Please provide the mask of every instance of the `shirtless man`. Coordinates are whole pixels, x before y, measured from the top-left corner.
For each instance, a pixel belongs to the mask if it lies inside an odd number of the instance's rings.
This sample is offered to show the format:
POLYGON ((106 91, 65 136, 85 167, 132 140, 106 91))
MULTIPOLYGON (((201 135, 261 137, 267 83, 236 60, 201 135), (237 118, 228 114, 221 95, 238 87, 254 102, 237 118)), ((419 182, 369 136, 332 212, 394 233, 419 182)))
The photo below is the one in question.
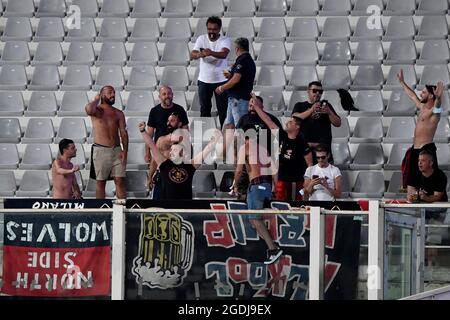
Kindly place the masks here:
POLYGON ((91 118, 92 124, 95 131, 95 137, 91 152, 91 168, 90 177, 96 180, 96 198, 101 199, 105 198, 105 191, 106 181, 113 178, 115 183, 117 199, 126 199, 125 181, 128 146, 128 134, 126 128, 125 118, 123 112, 113 107, 115 100, 115 91, 113 87, 109 86, 105 86, 100 91, 93 101, 87 104, 85 108, 86 112, 91 118), (121 147, 120 142, 122 142, 123 150, 121 147))
POLYGON ((411 88, 404 82, 403 69, 397 75, 400 83, 406 93, 420 111, 418 117, 414 134, 413 145, 406 153, 402 163, 403 188, 407 187, 408 194, 414 193, 415 189, 419 183, 420 173, 418 166, 418 160, 420 152, 427 149, 433 156, 434 169, 438 168, 436 153, 436 145, 432 142, 440 119, 440 115, 442 111, 441 104, 441 99, 444 87, 443 82, 438 82, 436 86, 427 85, 421 92, 419 98, 411 88))
MULTIPOLYGON (((235 174, 234 181, 239 181, 245 164, 250 180, 250 185, 247 194, 247 208, 250 210, 260 210, 264 208, 264 201, 272 199, 272 193, 275 189, 277 177, 274 162, 269 155, 267 149, 262 146, 257 144, 256 134, 255 136, 246 137, 245 142, 240 148, 238 152, 238 160, 235 174)), ((266 243, 268 248, 267 259, 263 262, 266 264, 272 264, 282 255, 282 251, 275 243, 262 219, 262 215, 248 214, 249 221, 266 243)), ((251 128, 248 126, 244 128, 245 133, 251 128)), ((238 192, 237 186, 234 186, 234 193, 238 192)))
POLYGON ((77 150, 73 141, 69 139, 62 139, 59 144, 59 149, 61 156, 53 161, 52 166, 53 192, 53 199, 80 199, 81 193, 74 173, 80 170, 80 166, 71 164, 71 159, 75 157, 77 150))

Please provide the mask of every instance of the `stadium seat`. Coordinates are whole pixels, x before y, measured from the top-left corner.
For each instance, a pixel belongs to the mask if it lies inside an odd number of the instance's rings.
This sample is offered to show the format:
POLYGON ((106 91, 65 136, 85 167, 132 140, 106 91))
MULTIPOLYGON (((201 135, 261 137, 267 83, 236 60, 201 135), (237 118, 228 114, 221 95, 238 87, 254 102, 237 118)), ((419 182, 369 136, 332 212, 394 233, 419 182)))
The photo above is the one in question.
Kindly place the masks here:
POLYGON ((424 66, 418 87, 419 90, 423 89, 425 85, 431 84, 435 85, 439 81, 443 81, 445 87, 449 87, 448 86, 450 82, 450 77, 447 63, 440 65, 428 65, 424 66))
POLYGON ((27 110, 25 112, 25 116, 34 116, 32 117, 41 116, 54 116, 56 113, 58 107, 56 97, 54 91, 36 91, 31 93, 31 96, 29 101, 27 110))
POLYGON ((72 28, 68 30, 67 35, 65 38, 66 43, 67 42, 78 41, 84 41, 93 42, 95 39, 97 35, 96 26, 93 18, 86 17, 82 16, 80 20, 80 28, 72 28))
POLYGON ((195 10, 193 13, 193 17, 208 17, 213 15, 221 17, 223 15, 224 11, 224 5, 222 0, 198 0, 198 2, 195 10))
POLYGON ((38 8, 35 15, 37 18, 44 17, 57 17, 61 18, 65 17, 66 13, 66 5, 65 0, 40 0, 38 8))
POLYGON ((167 0, 167 2, 163 12, 161 13, 161 17, 167 18, 171 18, 190 17, 193 11, 193 7, 192 2, 191 0, 167 0))
POLYGON ((160 42, 175 41, 182 41, 186 42, 190 39, 192 34, 191 29, 188 18, 171 18, 167 19, 162 35, 159 39, 160 42))
MULTIPOLYGON (((232 49, 229 53, 227 57, 228 65, 231 66, 233 65, 236 59, 236 54, 234 49, 232 49)), ((254 60, 255 60, 255 56, 256 57, 252 42, 250 42, 249 45, 249 53, 254 60)), ((191 60, 191 64, 192 66, 192 62, 191 60)))
POLYGON ((400 90, 393 91, 390 96, 387 107, 383 114, 386 116, 394 117, 395 116, 414 116, 417 109, 413 102, 406 94, 402 89, 398 89, 400 90))
POLYGON ((160 16, 162 9, 161 10, 161 5, 159 0, 135 0, 135 1, 132 12, 130 13, 130 17, 133 18, 157 18, 160 16))
POLYGON ((287 56, 285 47, 283 41, 264 41, 261 46, 259 54, 256 61, 256 65, 283 65, 286 60, 286 56, 287 56))
MULTIPOLYGON (((6 20, 6 24, 3 30, 3 34, 1 38, 2 42, 11 41, 23 41, 30 42, 33 34, 31 24, 29 18, 25 17, 11 17, 6 20)), ((8 2, 11 3, 12 1, 8 2)))
POLYGON ((378 170, 383 168, 384 162, 384 155, 382 146, 378 143, 360 143, 352 162, 349 166, 351 170, 378 170))
POLYGON ((377 90, 381 89, 384 83, 383 70, 382 72, 381 64, 375 64, 371 65, 366 65, 358 66, 355 77, 354 77, 352 85, 350 86, 351 90, 377 90))
POLYGON ((393 117, 389 127, 387 131, 386 137, 383 139, 384 143, 412 143, 413 138, 414 134, 414 130, 416 125, 414 117, 393 117))
MULTIPOLYGON (((80 167, 80 169, 84 169, 86 164, 86 157, 83 145, 78 143, 75 143, 75 146, 77 150, 76 155, 77 156, 73 158, 71 162, 75 165, 79 165, 80 167)), ((80 189, 81 190, 83 190, 83 186, 81 184, 80 189)), ((79 173, 81 172, 77 172, 76 174, 79 173)), ((59 150, 58 153, 59 155, 59 150)))
POLYGON ((444 64, 448 64, 450 59, 450 54, 448 40, 429 40, 425 41, 419 58, 416 62, 417 65, 444 64))
POLYGON ((246 38, 251 42, 253 41, 255 34, 255 30, 253 22, 251 18, 231 18, 228 27, 226 31, 226 35, 231 38, 234 39, 241 37, 245 37, 246 38))
POLYGON ((284 41, 287 35, 287 31, 284 19, 277 17, 267 17, 263 18, 257 35, 254 40, 257 42, 260 42, 273 40, 284 41))
POLYGON ((52 155, 50 147, 48 144, 27 144, 23 155, 22 162, 19 164, 19 168, 26 170, 30 169, 46 170, 50 169, 52 162, 52 155))
POLYGON ((51 65, 37 65, 34 69, 34 71, 29 85, 27 86, 28 90, 57 90, 59 87, 61 81, 59 72, 57 66, 51 65))
POLYGON ((430 40, 437 39, 447 39, 449 32, 446 16, 442 15, 443 16, 424 16, 423 18, 416 37, 415 36, 416 41, 430 40))
POLYGON ((396 171, 395 173, 394 171, 389 181, 389 183, 388 188, 386 192, 384 192, 384 198, 393 199, 398 199, 405 198, 406 200, 406 192, 401 192, 403 182, 402 181, 402 174, 400 171, 396 171))
POLYGON ((359 109, 359 111, 350 111, 350 115, 359 117, 376 116, 378 117, 382 115, 384 108, 383 98, 381 92, 377 90, 362 90, 357 93, 355 101, 355 107, 359 109))
POLYGON ((297 102, 300 102, 307 101, 308 97, 307 98, 307 93, 304 91, 296 90, 294 91, 293 91, 291 96, 289 100, 289 103, 287 111, 285 112, 285 116, 290 117, 294 107, 297 102))
POLYGON ((159 60, 159 56, 157 47, 155 42, 138 42, 133 45, 129 61, 127 62, 127 66, 131 66, 146 65, 156 66, 159 60))
POLYGON ((383 87, 384 90, 398 90, 402 89, 402 87, 398 80, 397 75, 402 68, 403 72, 405 81, 413 90, 416 86, 417 82, 417 77, 414 65, 410 64, 408 65, 394 65, 391 67, 387 76, 385 85, 383 87))
POLYGON ((256 81, 256 85, 254 86, 254 90, 262 90, 267 89, 280 90, 284 89, 286 82, 286 78, 283 66, 276 66, 266 65, 261 67, 256 81))
POLYGON ((97 0, 72 0, 72 4, 77 6, 80 8, 80 12, 82 17, 90 18, 94 18, 97 17, 99 9, 97 0))
POLYGON ((30 61, 30 54, 27 42, 23 41, 9 41, 5 42, 0 60, 0 65, 10 64, 15 65, 28 65, 30 61))
POLYGON ((156 74, 153 66, 134 66, 131 71, 128 83, 125 87, 127 91, 136 90, 155 90, 157 83, 156 74))
POLYGON ((387 3, 386 8, 383 13, 383 15, 388 16, 411 16, 413 15, 416 8, 416 0, 387 0, 387 3))
POLYGON ((227 11, 224 12, 224 16, 227 17, 253 17, 256 10, 255 0, 229 0, 229 3, 227 7, 227 11))
POLYGON ((350 130, 347 118, 345 118, 347 117, 341 118, 341 126, 339 127, 331 126, 332 134, 332 140, 334 143, 347 142, 349 138, 350 134, 350 130))
POLYGON ((447 11, 449 8, 447 0, 421 0, 417 9, 415 12, 416 17, 417 16, 434 15, 444 15, 448 12, 447 11))
POLYGON ((415 42, 412 40, 398 40, 396 41, 392 41, 385 61, 384 62, 385 65, 408 64, 413 64, 417 58, 417 52, 415 42))
POLYGON ((59 42, 51 42, 43 41, 39 42, 35 53, 32 62, 31 60, 31 65, 54 65, 58 66, 61 65, 64 58, 63 53, 61 46, 59 42))
POLYGON ((357 119, 357 121, 353 133, 352 137, 349 138, 350 143, 368 143, 381 142, 383 135, 383 125, 381 119, 377 119, 372 117, 361 117, 357 119))
POLYGON ((324 93, 322 97, 322 100, 327 100, 333 107, 336 112, 342 116, 346 116, 348 115, 348 111, 344 110, 342 107, 341 103, 341 99, 337 90, 327 90, 329 91, 324 91, 324 93))
POLYGON ((351 41, 374 40, 381 40, 383 33, 384 27, 382 22, 380 19, 380 28, 375 27, 371 25, 372 21, 370 17, 359 17, 353 34, 350 38, 351 41))
POLYGON ((95 90, 100 90, 103 86, 107 85, 111 85, 117 90, 123 90, 125 84, 125 80, 123 71, 121 66, 113 65, 101 65, 97 70, 97 74, 95 83, 92 88, 95 90))
POLYGON ((318 14, 319 10, 319 4, 318 0, 292 0, 289 11, 287 13, 288 16, 315 16, 318 14))
POLYGON ((159 66, 180 65, 187 66, 189 62, 190 58, 190 54, 188 46, 186 43, 178 41, 167 41, 165 45, 162 55, 158 63, 159 66))
POLYGON ((186 67, 182 66, 165 66, 163 72, 162 77, 159 85, 162 86, 166 85, 171 87, 174 90, 185 90, 189 84, 189 79, 186 67))
POLYGON ((101 9, 98 15, 100 18, 109 17, 115 17, 126 18, 129 14, 130 9, 129 6, 128 0, 103 0, 102 3, 101 9))
POLYGON ((287 1, 283 0, 261 0, 258 8, 255 14, 256 14, 257 17, 277 17, 284 16, 286 12, 287 8, 287 1))
MULTIPOLYGON (((186 110, 188 109, 188 104, 186 98, 185 92, 183 91, 173 91, 173 102, 181 106, 186 110)), ((215 99, 213 99, 213 111, 214 109, 215 99)), ((158 103, 160 103, 159 99, 158 98, 158 103)))
POLYGON ((66 117, 61 120, 61 122, 55 139, 55 143, 59 143, 61 139, 65 138, 70 139, 77 143, 85 143, 87 136, 87 130, 85 122, 83 118, 72 118, 66 117))
POLYGON ((351 1, 349 0, 324 0, 321 10, 319 13, 320 16, 348 16, 351 10, 352 6, 351 1))
POLYGON ((320 65, 348 65, 352 57, 351 50, 348 41, 328 41, 325 45, 322 57, 319 62, 320 65))
POLYGON ((294 67, 290 78, 287 87, 286 85, 286 90, 293 90, 294 92, 297 90, 303 90, 307 88, 308 84, 312 81, 317 81, 319 78, 315 66, 311 65, 300 65, 294 67))
POLYGON ((348 89, 351 83, 351 75, 348 66, 344 65, 329 65, 325 67, 322 83, 324 90, 336 90, 341 88, 348 89))
MULTIPOLYGON (((208 18, 206 17, 201 17, 203 18, 198 18, 193 36, 191 38, 191 43, 194 44, 198 37, 203 34, 207 34, 206 22, 208 18)), ((190 62, 193 63, 194 63, 198 64, 198 60, 194 60, 190 62)))
MULTIPOLYGON (((94 198, 96 197, 96 181, 92 179, 88 179, 86 187, 84 191, 83 192, 83 197, 94 198)), ((105 196, 109 198, 114 197, 115 191, 115 186, 114 181, 111 180, 106 182, 105 192, 105 196)))
POLYGON ((57 17, 43 17, 45 18, 40 18, 35 35, 33 39, 35 42, 44 41, 56 41, 60 42, 63 41, 65 34, 63 22, 61 18, 57 17))
POLYGON ((342 170, 343 169, 348 169, 349 165, 350 164, 352 160, 349 148, 347 142, 342 142, 340 143, 332 143, 331 148, 331 152, 333 156, 334 163, 333 164, 342 170))
POLYGON ((142 198, 147 197, 148 193, 147 188, 147 171, 126 171, 126 182, 127 198, 131 197, 138 198, 142 198))
POLYGON ((450 132, 449 123, 447 117, 442 117, 444 118, 441 118, 438 124, 433 140, 436 143, 448 143, 450 132))
POLYGON ((35 9, 34 3, 33 0, 22 0, 20 1, 7 1, 5 12, 3 14, 4 17, 29 17, 29 18, 33 16, 35 9))
POLYGON ((24 102, 22 94, 20 91, 0 91, 0 116, 22 116, 24 112, 25 107, 24 106, 24 102))
MULTIPOLYGON (((215 152, 214 150, 203 159, 201 164, 198 168, 197 170, 200 171, 208 171, 212 173, 216 168, 215 161, 215 152)), ((192 157, 194 157, 201 152, 202 152, 209 142, 210 141, 205 141, 193 140, 192 145, 192 157)), ((215 186, 215 182, 214 180, 214 184, 215 186)), ((210 196, 213 197, 214 195, 210 196)))
POLYGON ((66 70, 63 81, 61 86, 61 90, 68 91, 89 90, 91 87, 93 81, 92 76, 89 65, 69 65, 66 70))
POLYGON ((15 194, 17 187, 15 176, 13 171, 6 170, 2 170, 1 172, 0 170, 0 196, 3 197, 13 197, 15 194))
POLYGON ((359 42, 354 56, 351 62, 352 65, 360 65, 375 64, 379 63, 381 64, 384 58, 384 50, 381 41, 377 40, 364 40, 359 42))
POLYGON ((96 66, 109 65, 117 65, 124 66, 127 60, 127 55, 125 46, 123 42, 103 42, 101 48, 101 49, 96 62, 95 63, 96 66))
POLYGON ((25 71, 25 67, 22 65, 5 65, 1 67, 0 76, 0 90, 25 90, 28 82, 27 76, 25 71))
POLYGON ((264 104, 264 109, 265 111, 270 113, 275 116, 281 116, 283 115, 286 108, 286 107, 283 96, 282 91, 275 91, 270 89, 268 90, 264 90, 259 93, 259 96, 263 98, 264 104))
POLYGON ((108 18, 103 18, 101 24, 99 33, 96 39, 97 42, 115 41, 122 42, 126 40, 128 36, 128 32, 126 24, 124 18, 120 18, 106 17, 108 18))
POLYGON ((148 117, 149 116, 141 116, 139 117, 131 117, 126 119, 127 128, 128 132, 129 140, 130 143, 134 142, 138 143, 142 143, 143 139, 141 134, 137 126, 138 124, 139 123, 143 121, 147 123, 148 117))
MULTIPOLYGON (((0 146, 0 168, 1 170, 8 169, 17 169, 20 160, 19 155, 16 144, 7 144, 1 143, 0 146)), ((2 176, 0 176, 1 178, 5 178, 2 176)))
POLYGON ((351 189, 350 182, 349 171, 341 171, 341 197, 342 199, 346 199, 349 198, 350 193, 351 189))
POLYGON ((85 91, 66 91, 63 95, 60 108, 58 111, 58 116, 62 117, 79 116, 86 116, 85 107, 89 101, 87 95, 85 91))
POLYGON ((22 134, 21 129, 18 118, 0 118, 0 143, 19 143, 22 134))
POLYGON ((315 18, 311 17, 298 17, 295 18, 292 26, 288 36, 286 39, 287 42, 291 42, 303 40, 316 40, 319 36, 319 29, 318 24, 315 18))
POLYGON ((22 143, 28 144, 33 143, 48 143, 46 144, 52 143, 55 133, 52 121, 50 118, 31 118, 28 122, 25 132, 24 136, 22 139, 22 143))
POLYGON ((95 60, 95 55, 93 47, 91 42, 71 42, 69 46, 67 54, 64 61, 63 60, 63 65, 87 65, 92 66, 95 60))
POLYGON ((20 185, 16 193, 16 197, 29 197, 33 198, 40 197, 47 197, 49 193, 50 189, 50 182, 47 171, 29 170, 24 172, 20 185))
POLYGON ((127 169, 136 170, 144 170, 148 169, 148 163, 145 162, 145 155, 146 145, 143 143, 130 143, 128 147, 127 168, 127 169))
POLYGON ((450 148, 448 144, 449 143, 436 143, 437 152, 437 157, 438 165, 441 170, 449 170, 450 168, 450 148))
POLYGON ((383 37, 383 41, 409 40, 414 38, 415 34, 415 25, 412 16, 395 16, 391 17, 387 26, 386 32, 383 37))
POLYGON ((318 39, 320 42, 337 41, 348 41, 351 34, 351 28, 347 17, 327 17, 324 23, 323 29, 321 35, 318 39))
POLYGON ((351 12, 352 17, 353 16, 365 16, 372 15, 373 11, 371 10, 370 9, 368 13, 368 8, 371 6, 375 6, 379 8, 380 10, 380 15, 384 9, 384 5, 383 0, 356 0, 355 4, 351 12))
POLYGON ((131 91, 129 95, 125 110, 124 111, 127 116, 144 116, 148 115, 151 107, 155 105, 155 104, 152 92, 145 90, 139 91, 131 91))
POLYGON ((153 41, 157 41, 161 34, 159 25, 157 19, 153 18, 137 18, 134 25, 130 36, 127 42, 139 42, 144 41, 148 42, 153 41))
POLYGON ((293 45, 289 58, 286 62, 286 66, 307 65, 316 65, 319 58, 318 50, 315 41, 295 41, 293 45))
POLYGON ((215 123, 215 118, 209 117, 193 117, 189 119, 189 130, 192 136, 192 141, 197 142, 202 141, 209 142, 211 136, 204 133, 210 133, 217 128, 216 121, 215 123))
POLYGON ((384 176, 381 171, 360 171, 357 175, 353 190, 350 194, 352 198, 381 198, 385 190, 384 176))
POLYGON ((388 159, 384 167, 385 170, 400 170, 402 161, 405 155, 407 150, 411 147, 411 144, 394 143, 392 146, 388 159))
POLYGON ((215 178, 213 172, 209 171, 201 170, 197 170, 193 177, 192 186, 193 198, 201 199, 204 198, 214 198, 216 190, 216 185, 215 178))

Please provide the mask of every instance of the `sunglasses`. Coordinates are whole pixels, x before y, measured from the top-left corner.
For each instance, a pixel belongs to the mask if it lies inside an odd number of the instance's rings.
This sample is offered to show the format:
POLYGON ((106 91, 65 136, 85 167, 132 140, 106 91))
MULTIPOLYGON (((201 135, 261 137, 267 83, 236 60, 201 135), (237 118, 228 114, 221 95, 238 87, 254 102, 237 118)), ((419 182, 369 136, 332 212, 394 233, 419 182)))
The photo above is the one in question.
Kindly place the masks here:
POLYGON ((310 89, 310 92, 311 90, 314 94, 317 93, 321 93, 322 95, 323 91, 322 89, 310 89))
POLYGON ((323 160, 327 158, 327 156, 316 156, 317 159, 319 159, 323 160))

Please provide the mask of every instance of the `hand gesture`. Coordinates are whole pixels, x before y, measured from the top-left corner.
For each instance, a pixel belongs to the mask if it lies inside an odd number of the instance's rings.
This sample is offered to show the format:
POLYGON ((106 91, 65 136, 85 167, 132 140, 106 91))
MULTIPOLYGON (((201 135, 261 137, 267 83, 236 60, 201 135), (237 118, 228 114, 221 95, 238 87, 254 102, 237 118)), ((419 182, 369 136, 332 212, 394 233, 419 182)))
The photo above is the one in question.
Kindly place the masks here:
POLYGON ((444 83, 441 81, 439 81, 436 88, 433 88, 433 92, 436 98, 440 98, 442 96, 444 89, 444 83))
POLYGON ((398 72, 397 77, 400 83, 403 83, 404 81, 403 69, 400 69, 399 74, 398 72))
POLYGON ((80 170, 80 166, 79 165, 75 165, 72 167, 72 171, 73 173, 79 171, 80 170))
POLYGON ((250 102, 251 106, 255 109, 256 108, 262 109, 263 107, 261 102, 256 96, 254 92, 251 93, 251 97, 252 97, 250 102))
POLYGON ((223 71, 223 75, 228 79, 231 77, 231 73, 228 69, 224 69, 223 71))
POLYGON ((145 122, 141 121, 143 122, 139 122, 138 125, 137 125, 140 131, 144 131, 146 127, 146 126, 145 122))
POLYGON ((427 196, 427 192, 425 190, 421 189, 419 191, 419 198, 422 199, 423 199, 423 197, 427 196))
POLYGON ((211 56, 212 51, 208 48, 204 48, 206 49, 202 50, 203 57, 211 56))

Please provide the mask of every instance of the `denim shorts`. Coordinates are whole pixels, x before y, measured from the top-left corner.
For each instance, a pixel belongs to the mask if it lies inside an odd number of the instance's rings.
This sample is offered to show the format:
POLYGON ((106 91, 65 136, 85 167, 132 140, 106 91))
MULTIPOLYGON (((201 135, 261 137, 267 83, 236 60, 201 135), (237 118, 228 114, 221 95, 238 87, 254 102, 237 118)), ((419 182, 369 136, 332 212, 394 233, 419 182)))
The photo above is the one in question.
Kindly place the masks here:
POLYGON ((226 119, 224 125, 228 124, 232 124, 235 128, 236 127, 238 123, 240 118, 244 115, 248 113, 248 108, 249 102, 248 100, 238 99, 233 97, 229 97, 228 100, 227 114, 226 119))
MULTIPOLYGON (((247 209, 259 210, 264 208, 264 204, 265 200, 271 200, 272 196, 272 185, 269 183, 262 183, 260 184, 250 185, 247 195, 247 209)), ((249 219, 262 219, 262 215, 254 214, 247 215, 249 219)))

